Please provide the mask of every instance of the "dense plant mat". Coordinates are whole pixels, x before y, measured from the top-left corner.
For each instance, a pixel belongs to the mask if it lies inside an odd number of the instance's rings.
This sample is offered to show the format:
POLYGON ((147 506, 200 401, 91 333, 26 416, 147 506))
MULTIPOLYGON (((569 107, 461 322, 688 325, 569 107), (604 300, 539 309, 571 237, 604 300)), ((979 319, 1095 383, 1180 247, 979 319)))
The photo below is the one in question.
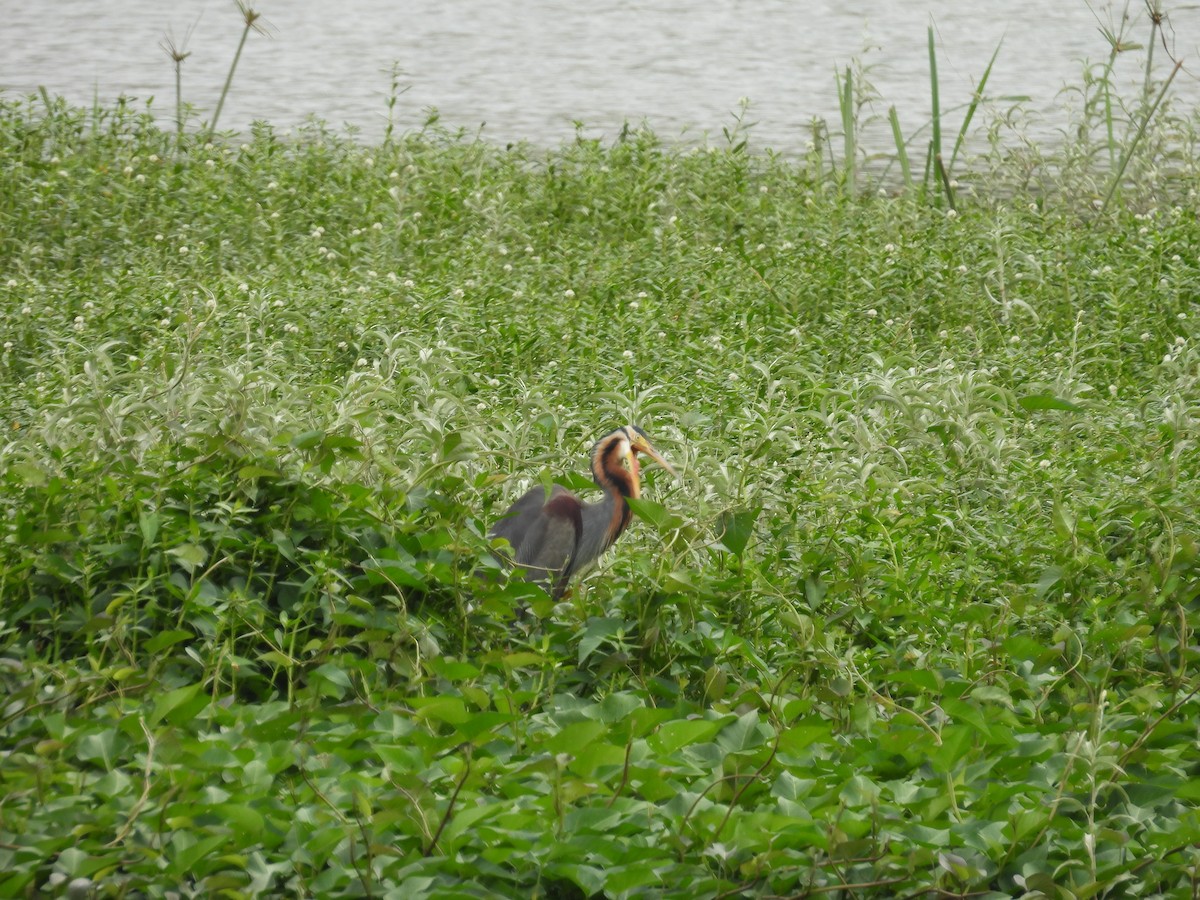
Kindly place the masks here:
POLYGON ((1073 141, 1055 154, 993 150, 958 167, 953 193, 882 179, 853 191, 821 153, 790 158, 734 143, 708 148, 667 147, 648 130, 546 150, 499 147, 432 128, 365 147, 316 125, 302 133, 180 138, 131 108, 75 110, 46 98, 0 103, 0 894, 98 896, 687 897, 769 896, 1192 897, 1200 861, 1200 574, 1197 570, 1200 238, 1188 121, 1164 119, 1114 184, 1101 154, 1073 141), (562 603, 496 568, 485 535, 492 520, 528 486, 557 479, 590 498, 585 455, 595 437, 629 421, 644 425, 683 477, 648 468, 634 526, 562 603))

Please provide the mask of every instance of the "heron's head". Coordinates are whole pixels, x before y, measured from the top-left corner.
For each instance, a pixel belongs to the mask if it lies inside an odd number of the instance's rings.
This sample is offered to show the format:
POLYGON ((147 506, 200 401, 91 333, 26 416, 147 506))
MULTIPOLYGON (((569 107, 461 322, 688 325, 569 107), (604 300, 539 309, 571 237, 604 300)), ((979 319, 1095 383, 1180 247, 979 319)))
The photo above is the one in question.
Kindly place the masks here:
POLYGON ((627 425, 601 438, 594 447, 592 457, 592 469, 595 480, 602 488, 612 484, 625 496, 636 498, 640 496, 640 470, 637 455, 641 453, 652 459, 674 476, 678 477, 676 472, 654 447, 643 430, 635 425, 627 425))

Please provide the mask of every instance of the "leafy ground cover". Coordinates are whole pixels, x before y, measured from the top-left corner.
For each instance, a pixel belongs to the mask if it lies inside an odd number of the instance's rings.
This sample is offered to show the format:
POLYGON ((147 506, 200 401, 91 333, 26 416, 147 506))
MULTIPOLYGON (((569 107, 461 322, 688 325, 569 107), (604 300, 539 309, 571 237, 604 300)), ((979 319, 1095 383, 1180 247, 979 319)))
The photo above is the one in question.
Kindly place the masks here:
POLYGON ((141 109, 76 110, 46 98, 0 103, 0 681, 0 894, 96 896, 950 896, 1001 897, 1194 896, 1200 862, 1197 420, 1200 416, 1200 237, 1190 121, 1173 117, 1147 133, 1107 207, 1113 169, 1080 138, 1055 155, 998 149, 939 189, 850 192, 819 147, 809 157, 665 146, 648 130, 544 151, 490 145, 432 129, 365 147, 320 129, 198 141, 161 131, 141 109), (520 490, 549 477, 585 491, 584 454, 599 433, 635 421, 684 474, 677 483, 650 468, 636 526, 562 604, 494 570, 484 533, 520 490))

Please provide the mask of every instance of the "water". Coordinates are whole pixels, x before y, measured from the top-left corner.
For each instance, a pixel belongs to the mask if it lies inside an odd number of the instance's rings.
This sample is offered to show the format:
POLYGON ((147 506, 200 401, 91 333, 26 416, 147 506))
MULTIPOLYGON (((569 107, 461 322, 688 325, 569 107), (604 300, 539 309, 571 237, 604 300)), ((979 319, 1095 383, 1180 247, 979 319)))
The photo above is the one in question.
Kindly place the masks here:
MULTIPOLYGON (((556 144, 573 135, 578 121, 588 136, 612 139, 624 123, 648 122, 664 139, 720 139, 743 97, 750 99, 753 145, 793 151, 804 148, 815 116, 839 130, 834 73, 857 59, 865 64, 882 101, 874 105, 881 150, 891 143, 881 119, 894 103, 907 133, 930 120, 926 26, 935 24, 943 109, 964 105, 997 45, 1004 41, 986 91, 993 99, 988 115, 1001 114, 1016 96, 1034 116, 1034 137, 1051 137, 1067 123, 1061 88, 1080 84, 1084 61, 1102 62, 1109 50, 1097 27, 1118 20, 1125 5, 1077 0, 931 0, 899 3, 892 0, 621 0, 582 5, 561 0, 445 0, 440 4, 371 0, 263 0, 254 4, 269 34, 250 34, 219 125, 244 130, 254 119, 292 128, 314 115, 335 127, 353 126, 369 141, 384 133, 392 66, 403 69, 395 117, 398 129, 416 127, 436 108, 444 125, 481 131, 489 140, 556 144)), ((242 18, 231 0, 55 0, 42 4, 2 0, 5 23, 0 38, 0 86, 18 95, 44 87, 77 103, 108 102, 122 94, 143 100, 152 96, 159 115, 169 121, 174 109, 173 65, 160 45, 169 33, 192 54, 184 61, 184 98, 210 118, 242 30, 242 18)), ((1194 61, 1200 34, 1200 9, 1169 10, 1174 55, 1194 61)), ((1177 78, 1173 94, 1188 108, 1198 105, 1200 86, 1186 71, 1177 78)), ((1145 43, 1151 31, 1141 2, 1128 5, 1133 24, 1128 38, 1145 43)), ((1143 52, 1123 56, 1117 73, 1130 87, 1140 81, 1143 52)))

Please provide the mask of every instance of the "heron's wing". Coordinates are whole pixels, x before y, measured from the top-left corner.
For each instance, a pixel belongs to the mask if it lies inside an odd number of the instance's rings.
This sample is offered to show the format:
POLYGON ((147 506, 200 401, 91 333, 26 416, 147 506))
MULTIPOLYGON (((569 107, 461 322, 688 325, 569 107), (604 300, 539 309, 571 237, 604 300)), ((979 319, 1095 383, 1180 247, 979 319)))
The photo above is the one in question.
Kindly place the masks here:
POLYGON ((556 484, 547 500, 543 489, 535 488, 517 501, 506 516, 492 528, 491 537, 505 537, 513 548, 513 563, 526 570, 529 579, 547 585, 556 597, 561 596, 570 573, 570 565, 577 548, 582 526, 581 503, 569 492, 556 484))
MULTIPOLYGON (((543 488, 535 487, 519 498, 493 526, 489 532, 489 538, 505 538, 513 549, 514 556, 520 553, 524 541, 534 524, 541 515, 548 498, 543 488)), ((550 498, 566 490, 555 484, 550 494, 550 498)))

